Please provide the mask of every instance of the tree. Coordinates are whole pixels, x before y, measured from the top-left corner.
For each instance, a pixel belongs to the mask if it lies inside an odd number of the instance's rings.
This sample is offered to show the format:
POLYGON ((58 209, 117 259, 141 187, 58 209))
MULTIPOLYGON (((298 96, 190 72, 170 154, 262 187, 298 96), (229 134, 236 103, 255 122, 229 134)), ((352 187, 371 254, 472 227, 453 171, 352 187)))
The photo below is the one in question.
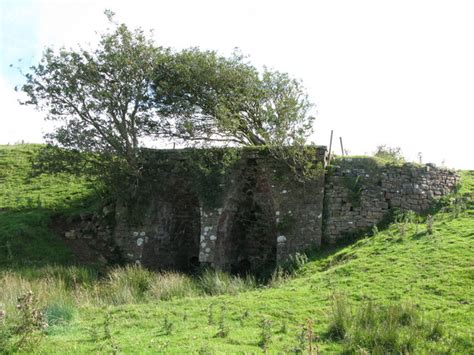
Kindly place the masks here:
POLYGON ((189 142, 198 142, 202 143, 217 142, 233 143, 239 145, 250 145, 287 146, 305 142, 306 137, 312 132, 313 117, 308 115, 311 104, 300 82, 283 73, 265 70, 261 75, 256 68, 245 62, 241 55, 235 54, 229 58, 218 56, 215 52, 192 49, 179 52, 169 61, 161 63, 156 69, 154 78, 155 100, 159 111, 166 115, 175 115, 174 125, 169 127, 168 135, 189 142))
MULTIPOLYGON (((35 105, 39 109, 47 112, 47 118, 61 123, 55 131, 48 135, 51 141, 61 147, 84 152, 98 153, 105 158, 94 161, 110 167, 112 162, 118 163, 128 173, 136 177, 139 173, 139 158, 140 140, 159 131, 161 121, 157 119, 153 107, 150 93, 151 77, 157 62, 168 56, 168 51, 153 44, 140 29, 130 31, 125 24, 115 25, 115 30, 102 34, 97 48, 93 50, 70 50, 62 49, 57 53, 48 47, 39 64, 31 68, 32 73, 26 74, 26 83, 22 88, 29 98, 23 104, 35 105)), ((109 11, 105 11, 111 23, 113 14, 109 11)))
POLYGON ((92 172, 103 177, 111 176, 129 186, 131 182, 121 176, 133 178, 135 188, 141 177, 141 153, 144 139, 162 137, 187 143, 193 142, 244 145, 268 145, 276 147, 302 144, 311 130, 313 118, 306 114, 311 106, 299 81, 290 78, 287 74, 266 70, 261 74, 240 55, 236 54, 228 58, 219 56, 214 52, 192 49, 175 52, 155 45, 141 29, 129 30, 126 25, 113 23, 113 13, 105 11, 114 28, 102 35, 96 49, 61 50, 57 52, 47 48, 38 66, 31 67, 32 72, 26 75, 27 82, 22 88, 29 98, 24 102, 47 112, 47 118, 61 123, 48 137, 50 141, 67 152, 52 149, 53 156, 63 156, 69 161, 84 160, 82 166, 93 167, 92 172))

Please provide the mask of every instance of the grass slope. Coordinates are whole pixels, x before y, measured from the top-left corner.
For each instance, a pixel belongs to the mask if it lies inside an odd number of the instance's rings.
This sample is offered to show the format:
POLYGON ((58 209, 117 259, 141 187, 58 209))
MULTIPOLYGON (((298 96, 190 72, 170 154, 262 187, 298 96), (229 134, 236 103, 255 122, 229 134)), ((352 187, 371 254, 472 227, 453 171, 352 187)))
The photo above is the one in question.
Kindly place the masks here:
POLYGON ((75 213, 89 205, 93 191, 83 180, 66 174, 34 176, 31 160, 42 146, 39 145, 15 145, 11 146, 0 146, 0 265, 10 265, 14 263, 20 265, 42 265, 54 263, 67 263, 71 258, 70 252, 58 238, 53 235, 48 227, 51 217, 56 213, 66 214, 75 213))
MULTIPOLYGON (((154 299, 152 294, 139 298, 130 298, 130 302, 97 303, 89 300, 102 291, 100 286, 94 284, 84 288, 75 288, 76 279, 56 293, 49 286, 35 290, 41 300, 43 294, 52 293, 51 298, 40 305, 46 307, 68 300, 75 310, 71 320, 50 328, 34 351, 42 353, 107 353, 112 352, 137 353, 262 353, 262 340, 266 339, 267 351, 274 353, 307 350, 308 340, 301 337, 303 328, 311 325, 314 335, 313 346, 324 352, 341 352, 345 347, 344 341, 327 336, 335 299, 342 297, 355 311, 363 309, 370 302, 379 305, 408 305, 417 310, 426 324, 441 324, 443 337, 426 337, 416 344, 415 353, 442 352, 474 353, 474 206, 471 201, 461 213, 454 208, 439 212, 434 217, 433 235, 426 232, 426 222, 393 224, 389 229, 345 247, 321 252, 315 255, 294 278, 274 285, 232 295, 208 296, 186 296, 164 301, 154 299)), ((47 220, 54 211, 73 208, 73 203, 65 202, 64 197, 76 192, 75 196, 79 201, 88 196, 89 191, 81 182, 59 177, 42 177, 43 181, 27 178, 27 163, 17 158, 30 155, 32 147, 19 147, 13 148, 0 148, 0 160, 10 171, 6 174, 2 171, 0 226, 0 247, 7 240, 15 246, 13 258, 28 258, 34 251, 20 248, 29 242, 45 248, 44 256, 34 260, 40 263, 63 261, 67 254, 47 231, 47 220), (40 209, 23 202, 25 196, 43 201, 40 209), (22 232, 17 235, 13 233, 20 227, 22 232), (2 197, 7 190, 9 198, 2 197)), ((6 295, 5 286, 10 288, 9 292, 13 295, 21 271, 10 272, 3 270, 4 285, 0 299, 8 311, 15 308, 11 297, 6 295)), ((464 184, 460 193, 473 196, 474 188, 474 172, 463 172, 464 184)), ((34 277, 50 286, 52 275, 42 276, 40 272, 34 277)), ((123 284, 115 293, 125 292, 129 286, 123 284)), ((29 284, 22 280, 24 286, 16 288, 24 290, 29 284)), ((5 252, 1 252, 4 262, 8 256, 5 252)))
POLYGON ((313 321, 315 334, 320 335, 319 346, 321 351, 339 351, 343 348, 340 342, 325 338, 333 295, 342 293, 355 308, 368 300, 381 304, 405 303, 413 305, 428 319, 440 320, 447 334, 456 345, 428 342, 416 351, 448 350, 450 345, 460 353, 472 353, 474 324, 474 212, 472 208, 461 217, 452 220, 449 214, 435 216, 434 235, 427 235, 422 226, 416 234, 416 226, 411 224, 403 238, 395 225, 374 237, 364 239, 329 256, 322 256, 309 263, 298 277, 275 288, 264 288, 231 296, 189 298, 160 302, 103 307, 83 307, 73 323, 48 337, 43 346, 45 352, 61 352, 65 351, 85 353, 110 350, 114 346, 127 353, 151 353, 159 351, 176 353, 205 351, 221 353, 261 352, 259 345, 262 329, 259 325, 263 318, 271 321, 272 340, 268 350, 272 352, 288 352, 297 348, 302 327, 309 319, 313 321), (229 331, 228 337, 218 337, 221 307, 224 307, 224 323, 229 331), (164 318, 173 325, 169 335, 165 330, 164 318), (213 307, 213 322, 209 322, 210 307, 213 307), (107 338, 105 329, 109 329, 111 337, 107 338))

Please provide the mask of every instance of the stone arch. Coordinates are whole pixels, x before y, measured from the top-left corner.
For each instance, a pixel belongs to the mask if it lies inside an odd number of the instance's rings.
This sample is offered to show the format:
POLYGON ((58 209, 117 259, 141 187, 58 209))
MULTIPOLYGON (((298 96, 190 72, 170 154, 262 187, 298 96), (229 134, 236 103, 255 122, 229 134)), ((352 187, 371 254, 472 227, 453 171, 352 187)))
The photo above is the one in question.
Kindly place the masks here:
POLYGON ((275 219, 275 210, 271 193, 271 184, 269 180, 256 159, 246 159, 246 165, 241 171, 232 190, 228 195, 228 199, 218 221, 217 230, 216 250, 214 263, 217 268, 236 274, 243 275, 250 273, 261 276, 276 266, 277 248, 277 235, 275 219))
POLYGON ((146 244, 143 249, 142 264, 146 267, 158 270, 172 270, 188 272, 194 271, 199 265, 198 258, 199 252, 200 216, 199 199, 196 193, 183 181, 175 180, 172 188, 155 196, 149 223, 151 230, 146 244))

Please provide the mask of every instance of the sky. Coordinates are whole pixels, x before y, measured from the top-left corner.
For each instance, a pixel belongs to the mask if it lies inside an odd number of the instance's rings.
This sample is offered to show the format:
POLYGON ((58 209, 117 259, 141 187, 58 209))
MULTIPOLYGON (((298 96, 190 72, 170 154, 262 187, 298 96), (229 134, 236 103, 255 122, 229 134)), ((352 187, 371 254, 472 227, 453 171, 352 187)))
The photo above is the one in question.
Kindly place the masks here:
POLYGON ((288 73, 303 82, 313 103, 316 120, 310 142, 328 146, 330 131, 334 131, 336 154, 340 153, 339 136, 343 138, 344 146, 352 155, 371 154, 381 144, 399 148, 409 160, 417 161, 421 151, 422 161, 459 169, 474 169, 474 20, 474 1, 470 0, 357 0, 296 0, 290 1, 268 0, 156 0, 152 1, 66 0, 0 0, 0 144, 20 142, 42 142, 42 136, 52 128, 43 120, 45 114, 17 103, 21 95, 12 89, 24 81, 20 72, 27 73, 30 66, 38 63, 45 48, 75 47, 79 44, 93 46, 108 24, 103 12, 107 8, 116 13, 116 20, 129 26, 152 30, 156 44, 177 49, 192 47, 215 50, 224 55, 230 55, 237 46, 257 68, 267 67, 288 73))

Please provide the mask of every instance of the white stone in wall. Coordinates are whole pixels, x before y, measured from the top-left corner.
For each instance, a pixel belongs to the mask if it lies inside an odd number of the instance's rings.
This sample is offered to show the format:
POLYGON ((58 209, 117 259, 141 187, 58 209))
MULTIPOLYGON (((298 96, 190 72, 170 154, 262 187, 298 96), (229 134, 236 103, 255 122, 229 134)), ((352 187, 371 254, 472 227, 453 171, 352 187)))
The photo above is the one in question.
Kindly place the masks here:
POLYGON ((212 250, 210 248, 206 248, 205 251, 207 253, 208 253, 212 250))
POLYGON ((276 211, 275 213, 277 217, 278 216, 280 215, 280 211, 276 211))
POLYGON ((210 238, 211 241, 215 241, 217 238, 215 235, 211 235, 210 238))
POLYGON ((133 237, 138 237, 139 235, 139 233, 137 232, 133 232, 132 236, 133 234, 133 237))
POLYGON ((144 238, 138 238, 137 241, 137 246, 141 246, 142 245, 144 240, 142 239, 144 238))
POLYGON ((142 231, 141 233, 140 231, 140 236, 143 237, 146 235, 146 232, 142 231))
POLYGON ((287 240, 287 238, 283 235, 281 235, 277 237, 277 243, 285 243, 287 240))

